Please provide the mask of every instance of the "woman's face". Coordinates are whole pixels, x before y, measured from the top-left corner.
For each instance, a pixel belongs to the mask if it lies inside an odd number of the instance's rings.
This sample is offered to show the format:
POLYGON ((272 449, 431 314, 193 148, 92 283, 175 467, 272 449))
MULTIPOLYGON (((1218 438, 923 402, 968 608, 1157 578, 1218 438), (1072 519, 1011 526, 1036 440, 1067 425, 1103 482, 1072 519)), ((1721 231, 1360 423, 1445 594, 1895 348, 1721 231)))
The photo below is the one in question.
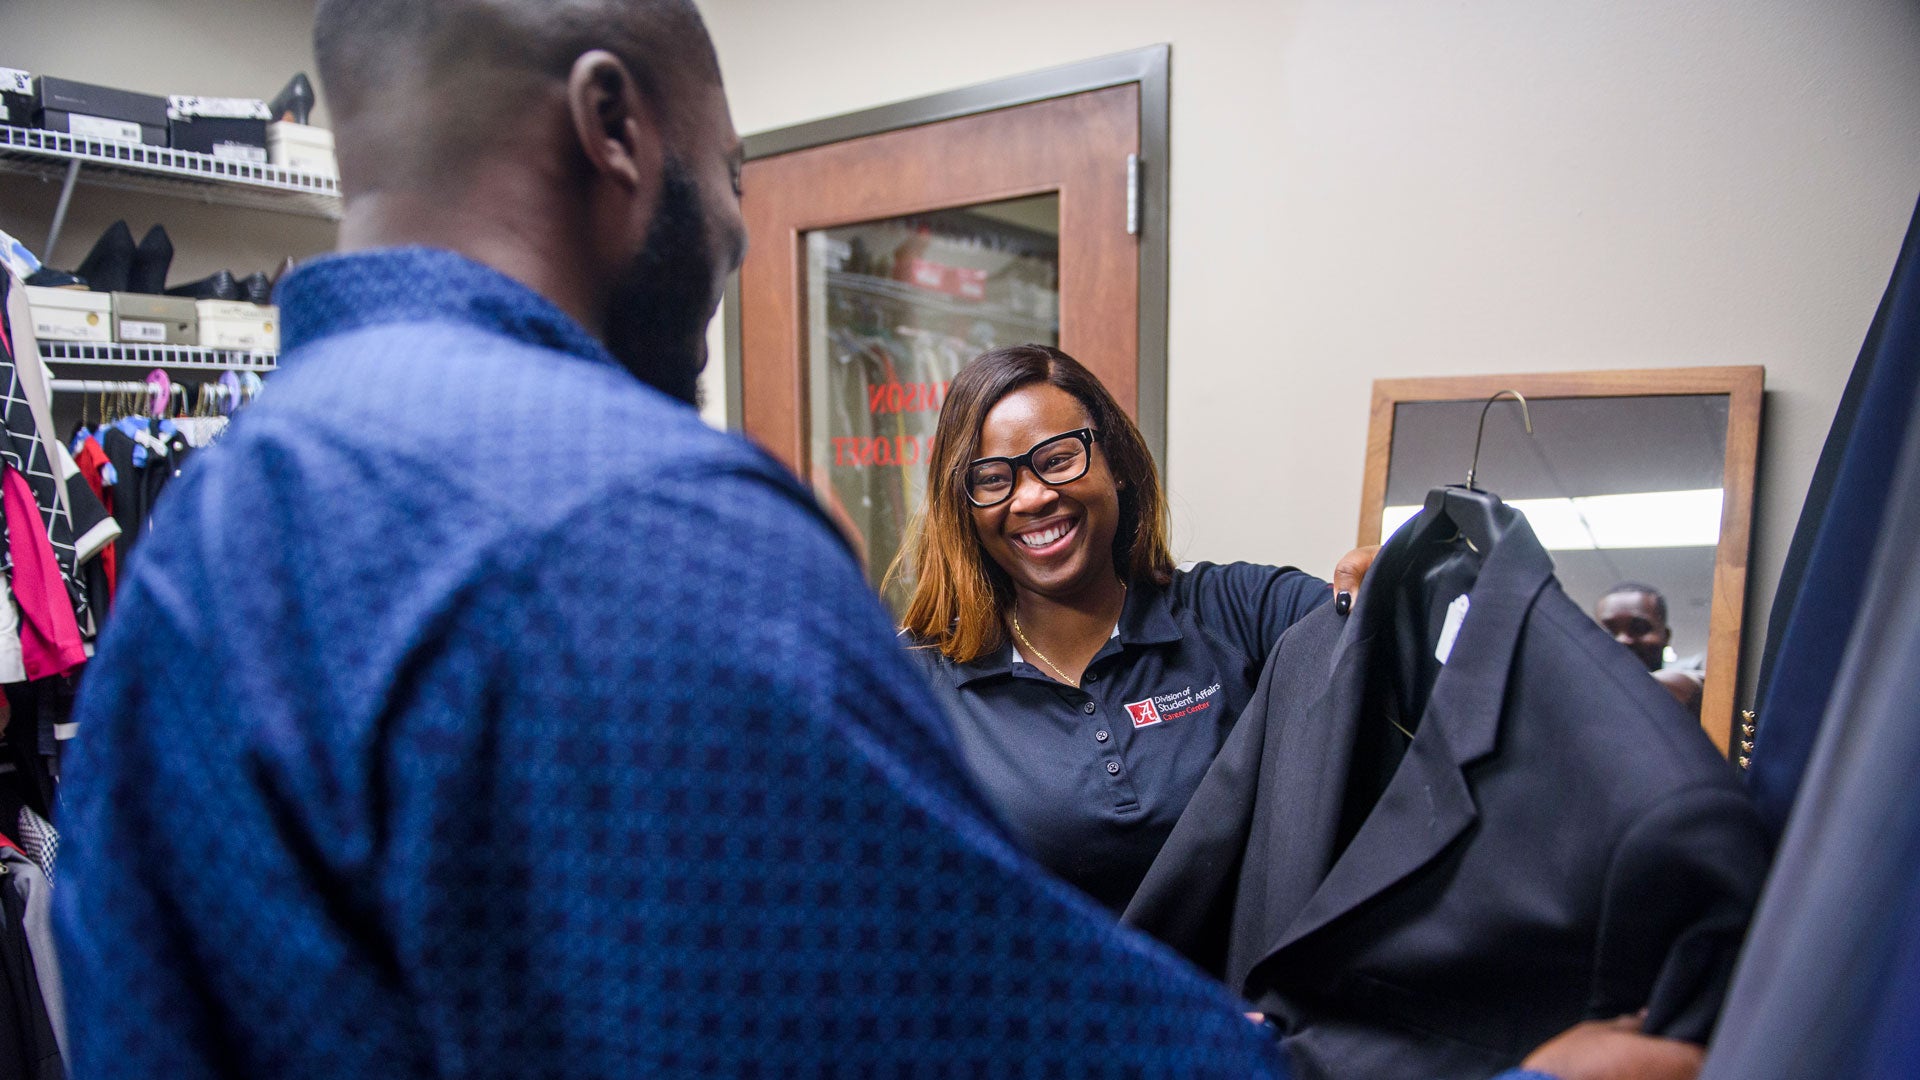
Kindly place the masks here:
MULTIPOLYGON (((970 507, 976 534, 990 558, 1011 578, 1017 588, 1058 600, 1071 600, 1116 583, 1112 551, 1120 514, 1117 486, 1099 441, 1092 446, 1086 474, 1061 486, 1049 486, 1024 467, 1016 472, 1012 497, 990 508, 970 507)), ((1086 410, 1070 393, 1041 382, 1012 392, 995 404, 986 415, 975 457, 1017 457, 1049 439, 1093 424, 1086 410)))

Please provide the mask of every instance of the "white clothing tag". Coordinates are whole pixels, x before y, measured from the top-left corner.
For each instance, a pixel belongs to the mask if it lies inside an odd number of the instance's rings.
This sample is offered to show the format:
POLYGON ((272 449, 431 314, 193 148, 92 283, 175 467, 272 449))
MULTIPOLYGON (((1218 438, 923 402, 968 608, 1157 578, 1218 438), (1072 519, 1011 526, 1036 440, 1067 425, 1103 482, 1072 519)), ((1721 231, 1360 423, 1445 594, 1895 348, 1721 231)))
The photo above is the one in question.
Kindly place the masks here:
POLYGON ((1470 606, 1469 596, 1462 594, 1449 604, 1446 615, 1435 650, 1436 659, 1444 665, 1447 661, 1470 606))

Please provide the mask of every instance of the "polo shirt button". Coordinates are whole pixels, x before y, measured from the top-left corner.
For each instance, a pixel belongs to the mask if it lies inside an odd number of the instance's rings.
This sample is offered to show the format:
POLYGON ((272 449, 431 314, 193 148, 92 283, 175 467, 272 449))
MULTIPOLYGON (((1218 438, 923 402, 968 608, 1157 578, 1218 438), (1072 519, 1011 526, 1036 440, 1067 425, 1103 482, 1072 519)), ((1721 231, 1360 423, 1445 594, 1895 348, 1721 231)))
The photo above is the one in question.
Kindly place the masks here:
POLYGON ((1091 701, 1083 702, 1082 710, 1085 714, 1092 715, 1097 712, 1097 707, 1095 703, 1091 701))
POLYGON ((1098 676, 1092 673, 1089 673, 1084 676, 1083 683, 1091 684, 1097 682, 1098 676))
POLYGON ((1107 772, 1111 775, 1116 775, 1120 770, 1120 764, 1116 761, 1109 761, 1106 765, 1107 772))
POLYGON ((1108 730, 1102 729, 1096 732, 1094 736, 1097 742, 1104 742, 1108 740, 1110 736, 1108 730))

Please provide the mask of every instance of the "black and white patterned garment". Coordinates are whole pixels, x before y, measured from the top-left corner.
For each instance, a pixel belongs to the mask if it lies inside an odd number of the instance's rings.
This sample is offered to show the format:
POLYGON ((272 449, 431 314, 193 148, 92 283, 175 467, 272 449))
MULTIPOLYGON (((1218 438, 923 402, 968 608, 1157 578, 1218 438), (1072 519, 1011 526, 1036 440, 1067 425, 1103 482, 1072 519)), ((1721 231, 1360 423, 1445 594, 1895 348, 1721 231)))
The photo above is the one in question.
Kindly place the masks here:
POLYGON ((22 806, 19 813, 16 836, 18 841, 18 846, 26 856, 34 861, 51 885, 54 880, 54 866, 60 841, 59 834, 52 823, 33 811, 30 807, 22 806))
MULTIPOLYGON (((41 513, 83 638, 91 641, 97 632, 82 576, 77 571, 76 531, 64 477, 56 475, 60 464, 51 457, 52 441, 41 437, 42 418, 37 417, 32 395, 23 378, 23 363, 33 370, 34 380, 38 384, 38 350, 32 348, 31 324, 20 317, 26 306, 11 270, 0 276, 0 393, 0 458, 27 478, 41 513), (26 326, 27 332, 16 336, 16 326, 26 326)), ((6 569, 11 570, 10 558, 5 560, 6 569)))

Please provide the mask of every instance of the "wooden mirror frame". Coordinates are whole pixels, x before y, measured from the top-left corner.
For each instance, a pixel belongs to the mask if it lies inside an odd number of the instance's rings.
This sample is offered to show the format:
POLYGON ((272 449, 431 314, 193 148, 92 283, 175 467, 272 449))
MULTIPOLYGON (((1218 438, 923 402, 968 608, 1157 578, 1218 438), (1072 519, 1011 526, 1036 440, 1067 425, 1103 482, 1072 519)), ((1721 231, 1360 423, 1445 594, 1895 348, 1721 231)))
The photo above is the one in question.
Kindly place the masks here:
POLYGON ((1765 368, 1758 365, 1376 380, 1373 389, 1358 537, 1361 545, 1378 543, 1385 501, 1396 406, 1407 402, 1483 401, 1503 389, 1517 390, 1530 401, 1537 399, 1704 395, 1727 395, 1729 403, 1720 534, 1712 583, 1706 667, 1700 714, 1703 728, 1723 754, 1729 749, 1737 690, 1765 368))

